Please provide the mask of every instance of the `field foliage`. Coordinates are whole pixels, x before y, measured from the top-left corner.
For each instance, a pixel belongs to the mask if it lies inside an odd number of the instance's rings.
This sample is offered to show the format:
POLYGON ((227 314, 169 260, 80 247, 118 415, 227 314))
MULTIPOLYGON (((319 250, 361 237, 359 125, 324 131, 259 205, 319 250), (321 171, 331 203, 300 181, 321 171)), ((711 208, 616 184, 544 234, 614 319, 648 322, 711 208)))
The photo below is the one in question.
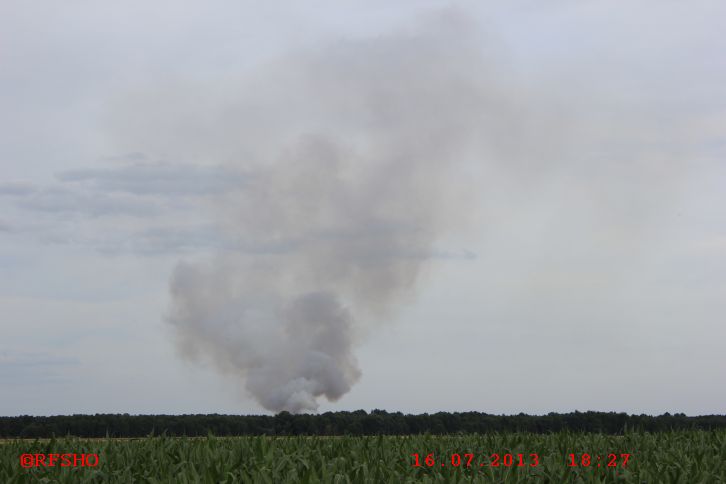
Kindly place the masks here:
POLYGON ((678 431, 651 434, 630 432, 620 436, 588 433, 559 432, 550 434, 496 433, 478 435, 337 437, 231 437, 173 438, 162 436, 134 439, 87 439, 67 438, 44 440, 7 440, 0 443, 0 483, 36 482, 90 482, 261 483, 427 483, 495 482, 508 483, 531 482, 563 483, 568 482, 726 483, 726 431, 678 431), (99 455, 99 465, 93 468, 81 467, 21 468, 19 460, 23 453, 94 453, 99 455), (494 467, 479 465, 493 453, 518 455, 538 454, 541 464, 535 467, 515 465, 494 467), (596 467, 594 456, 612 454, 631 454, 626 467, 596 467), (593 455, 593 464, 589 467, 568 467, 567 456, 572 453, 593 455), (471 467, 452 466, 452 454, 463 455, 474 454, 471 467), (420 455, 420 467, 413 467, 415 452, 420 455), (428 462, 434 465, 428 466, 423 459, 433 453, 428 462))

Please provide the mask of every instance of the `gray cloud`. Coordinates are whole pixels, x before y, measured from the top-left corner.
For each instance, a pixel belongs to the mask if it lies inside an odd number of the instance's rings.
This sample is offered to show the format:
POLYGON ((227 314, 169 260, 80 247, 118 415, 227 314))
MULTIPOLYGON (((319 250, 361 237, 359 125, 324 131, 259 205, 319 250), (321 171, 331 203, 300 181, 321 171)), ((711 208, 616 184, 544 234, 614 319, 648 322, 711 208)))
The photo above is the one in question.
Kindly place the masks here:
POLYGON ((147 217, 159 211, 158 205, 132 197, 77 191, 59 187, 52 187, 37 190, 24 196, 17 201, 17 205, 22 209, 40 212, 78 214, 96 217, 119 215, 129 215, 139 217, 147 217))
POLYGON ((4 183, 0 183, 0 196, 26 196, 32 194, 36 191, 36 187, 29 183, 21 182, 6 182, 4 183))
POLYGON ((34 352, 0 349, 0 383, 6 386, 13 385, 33 385, 43 383, 59 383, 69 378, 63 373, 71 367, 78 366, 81 362, 76 358, 54 354, 49 352, 34 352))
MULTIPOLYGON (((0 183, 0 195, 13 199, 17 206, 26 210, 55 213, 74 213, 93 216, 127 215, 147 217, 177 205, 177 209, 184 209, 184 198, 190 196, 221 196, 228 192, 241 189, 248 183, 249 176, 219 166, 213 167, 166 163, 136 163, 112 168, 85 168, 61 172, 55 176, 60 183, 41 185, 24 182, 10 182, 0 183)), ((139 154, 134 159, 143 156, 139 154)))
POLYGON ((124 154, 120 155, 106 156, 101 159, 104 161, 116 162, 131 163, 141 163, 149 161, 147 157, 144 153, 138 152, 131 152, 124 154))
POLYGON ((219 166, 143 162, 146 156, 138 152, 119 157, 123 165, 101 168, 86 168, 64 171, 56 175, 57 182, 45 185, 26 182, 7 182, 0 184, 0 194, 8 203, 10 219, 0 230, 17 232, 45 243, 82 245, 109 254, 126 252, 150 255, 227 247, 233 245, 239 246, 243 242, 225 239, 219 231, 199 217, 199 210, 203 203, 200 199, 222 197, 233 191, 243 189, 248 182, 248 176, 219 166), (84 221, 80 225, 68 226, 66 221, 71 218, 84 221), (37 221, 38 215, 43 216, 44 224, 37 221), (112 219, 117 221, 108 226, 112 219))
POLYGON ((217 195, 243 187, 248 178, 240 173, 217 166, 212 167, 166 163, 137 163, 113 168, 95 169, 89 168, 66 171, 58 174, 57 178, 63 182, 88 184, 92 189, 109 192, 123 192, 139 195, 158 195, 171 197, 217 195))

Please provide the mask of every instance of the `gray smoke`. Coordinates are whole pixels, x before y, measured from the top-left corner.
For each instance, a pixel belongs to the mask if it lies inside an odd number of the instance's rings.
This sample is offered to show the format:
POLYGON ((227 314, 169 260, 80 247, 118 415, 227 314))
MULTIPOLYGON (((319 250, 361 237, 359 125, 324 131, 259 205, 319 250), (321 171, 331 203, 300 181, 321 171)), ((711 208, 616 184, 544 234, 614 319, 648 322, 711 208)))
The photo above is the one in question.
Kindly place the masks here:
POLYGON ((245 380, 246 388, 267 410, 299 412, 317 409, 319 396, 335 402, 362 376, 352 349, 367 327, 386 321, 397 302, 409 297, 424 265, 434 255, 436 240, 463 220, 469 188, 464 161, 484 157, 482 133, 495 132, 504 108, 487 58, 465 21, 453 14, 444 14, 418 31, 373 39, 340 41, 311 52, 296 53, 252 76, 243 86, 222 88, 224 103, 207 105, 207 119, 213 119, 205 135, 216 141, 216 153, 245 174, 246 181, 237 192, 223 196, 215 209, 227 240, 234 241, 208 261, 178 264, 171 281, 172 305, 168 320, 174 327, 182 354, 194 359, 211 360, 222 372, 245 380))

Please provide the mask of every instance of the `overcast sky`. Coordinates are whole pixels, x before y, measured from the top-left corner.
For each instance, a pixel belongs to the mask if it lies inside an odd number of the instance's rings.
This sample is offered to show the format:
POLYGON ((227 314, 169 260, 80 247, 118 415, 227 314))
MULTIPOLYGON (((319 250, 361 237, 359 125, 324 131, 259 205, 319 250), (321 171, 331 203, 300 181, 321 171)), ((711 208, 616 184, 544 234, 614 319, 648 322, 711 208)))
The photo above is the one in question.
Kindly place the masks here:
MULTIPOLYGON (((207 324, 219 308, 179 315, 179 306, 196 296, 178 292, 180 266, 218 272, 209 278, 229 290, 219 305, 227 312, 241 300, 278 290, 282 282, 243 273, 259 264, 282 268, 307 285, 300 294, 338 287, 341 304, 354 310, 351 385, 336 402, 319 396, 319 410, 462 411, 547 413, 580 410, 701 414, 726 412, 726 68, 725 3, 718 1, 584 1, 444 2, 440 1, 132 2, 3 2, 0 6, 0 333, 0 415, 96 413, 262 413, 265 397, 252 395, 244 377, 252 364, 241 355, 250 335, 207 337, 207 324), (405 273, 385 296, 359 296, 392 274, 378 270, 380 261, 405 273), (319 163, 318 154, 331 152, 343 172, 340 184, 319 163), (330 265, 354 270, 304 272, 330 247, 330 265), (389 176, 401 190, 379 188, 389 176), (347 236, 357 241, 348 259, 347 236)), ((201 277, 186 288, 206 291, 201 277)))

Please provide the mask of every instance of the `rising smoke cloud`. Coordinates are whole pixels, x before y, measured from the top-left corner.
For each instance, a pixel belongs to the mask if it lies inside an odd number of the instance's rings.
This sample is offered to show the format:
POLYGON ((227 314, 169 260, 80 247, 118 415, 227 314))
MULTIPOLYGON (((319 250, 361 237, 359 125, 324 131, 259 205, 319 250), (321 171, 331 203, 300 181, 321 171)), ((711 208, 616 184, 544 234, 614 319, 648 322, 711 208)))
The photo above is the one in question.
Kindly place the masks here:
POLYGON ((372 39, 341 41, 311 52, 298 53, 256 75, 244 90, 229 93, 225 131, 230 136, 216 135, 224 143, 234 145, 244 136, 243 157, 232 164, 248 175, 246 184, 216 207, 223 230, 240 245, 217 253, 212 261, 178 264, 171 281, 172 306, 167 320, 174 327, 182 354, 195 359, 210 359, 222 372, 245 381, 247 390, 268 410, 298 412, 316 410, 320 396, 334 401, 345 395, 362 375, 353 351, 363 327, 384 322, 401 300, 411 296, 418 277, 439 238, 462 220, 469 186, 465 177, 464 161, 483 155, 478 134, 492 125, 491 113, 502 111, 487 61, 461 17, 447 14, 413 32, 372 39))

